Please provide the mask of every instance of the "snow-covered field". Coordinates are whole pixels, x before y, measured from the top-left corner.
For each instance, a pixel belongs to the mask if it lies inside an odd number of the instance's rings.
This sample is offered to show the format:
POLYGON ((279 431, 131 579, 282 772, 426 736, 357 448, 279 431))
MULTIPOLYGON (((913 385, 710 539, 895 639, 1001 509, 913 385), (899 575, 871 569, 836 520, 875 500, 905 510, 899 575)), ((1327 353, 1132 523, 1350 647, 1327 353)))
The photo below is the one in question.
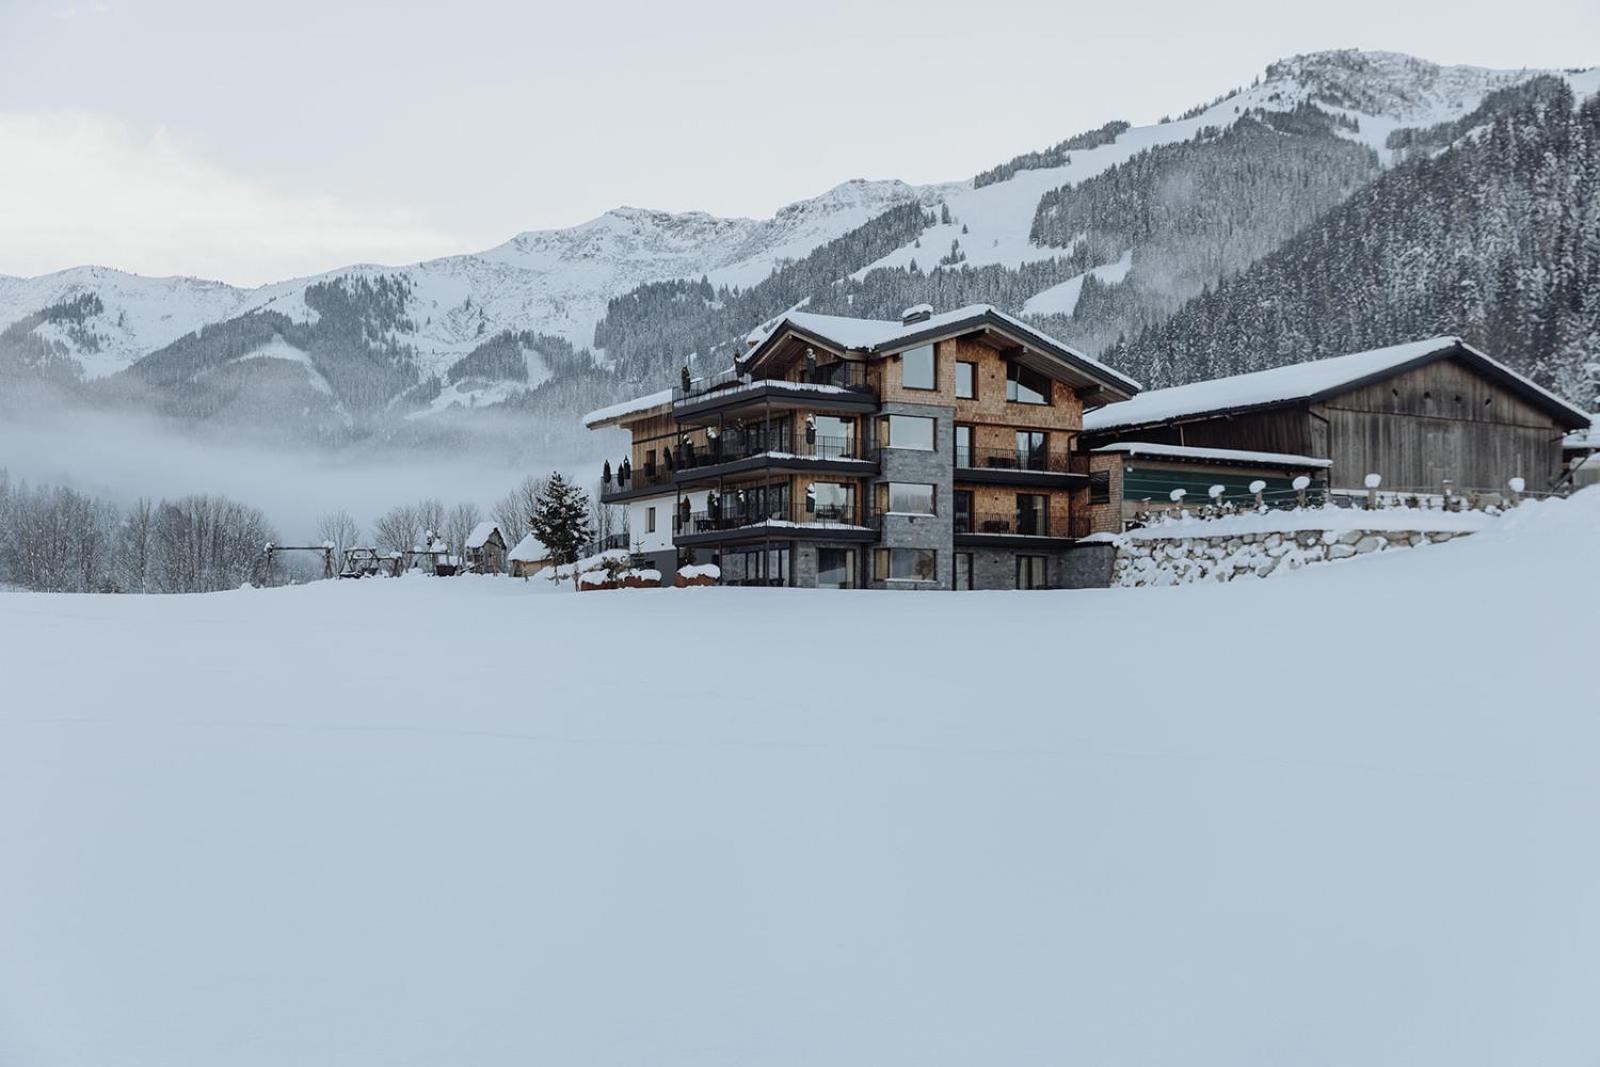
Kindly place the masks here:
POLYGON ((1600 688, 1593 665, 1600 638, 1600 490, 1525 506, 1463 542, 1327 565, 1269 582, 1163 590, 925 595, 717 589, 574 594, 498 579, 365 581, 185 598, 0 595, 0 1062, 10 1067, 365 1064, 1440 1064, 1592 1064, 1600 1045, 1600 688))

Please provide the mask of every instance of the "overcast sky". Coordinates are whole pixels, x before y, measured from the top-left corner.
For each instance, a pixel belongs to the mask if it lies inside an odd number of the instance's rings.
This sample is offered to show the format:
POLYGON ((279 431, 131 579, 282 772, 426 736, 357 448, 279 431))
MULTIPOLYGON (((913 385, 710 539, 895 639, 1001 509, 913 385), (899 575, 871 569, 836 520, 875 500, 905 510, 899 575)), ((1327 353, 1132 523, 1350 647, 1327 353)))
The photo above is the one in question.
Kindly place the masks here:
POLYGON ((1084 4, 1012 0, 771 4, 742 0, 629 3, 496 0, 481 3, 182 0, 0 0, 0 273, 31 275, 89 262, 154 274, 185 273, 249 284, 365 260, 393 263, 492 246, 523 230, 575 225, 619 204, 759 217, 853 177, 952 180, 1113 118, 1147 123, 1249 81, 1276 57, 1336 47, 1389 48, 1444 62, 1503 67, 1591 66, 1600 61, 1600 19, 1591 0, 1522 0, 1508 19, 1505 0, 1415 4, 1370 0, 1316 6, 1315 18, 1277 0, 1084 4))

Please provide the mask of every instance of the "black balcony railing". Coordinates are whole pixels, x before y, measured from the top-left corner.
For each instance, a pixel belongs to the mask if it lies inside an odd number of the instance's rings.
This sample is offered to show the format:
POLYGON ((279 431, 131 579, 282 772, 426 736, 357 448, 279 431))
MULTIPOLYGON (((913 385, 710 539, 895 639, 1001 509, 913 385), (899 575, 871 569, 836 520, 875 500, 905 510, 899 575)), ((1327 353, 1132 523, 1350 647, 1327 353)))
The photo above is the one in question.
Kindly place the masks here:
POLYGON ((1047 511, 959 512, 954 516, 954 532, 958 534, 982 534, 1047 537, 1052 535, 1047 511))
POLYGON ((857 527, 864 525, 864 515, 852 504, 802 504, 755 506, 741 506, 730 503, 725 507, 689 513, 680 512, 675 516, 674 531, 676 535, 691 535, 728 531, 766 524, 787 523, 799 525, 827 525, 857 527))
POLYGON ((713 395, 737 396, 740 392, 755 391, 765 387, 804 386, 815 385, 868 393, 873 391, 867 378, 866 365, 860 362, 838 362, 801 368, 796 380, 755 378, 747 379, 735 373, 724 372, 708 378, 692 382, 687 390, 680 386, 673 388, 673 401, 675 406, 697 403, 713 395))
POLYGON ((749 458, 760 455, 790 455, 829 460, 843 460, 868 458, 853 437, 820 437, 803 432, 775 431, 730 431, 704 444, 685 444, 678 452, 676 461, 681 469, 696 469, 749 458))
POLYGON ((625 532, 608 535, 603 538, 590 539, 579 551, 579 558, 597 555, 603 552, 619 549, 629 549, 631 545, 629 534, 625 532))
POLYGON ((955 450, 955 465, 958 469, 1005 470, 1057 473, 1070 473, 1069 456, 1065 450, 1050 451, 1023 449, 986 449, 958 446, 955 450))
POLYGON ((629 468, 620 467, 612 473, 609 481, 602 480, 602 493, 620 492, 629 490, 661 486, 666 487, 672 484, 672 470, 663 463, 658 463, 654 465, 629 468))

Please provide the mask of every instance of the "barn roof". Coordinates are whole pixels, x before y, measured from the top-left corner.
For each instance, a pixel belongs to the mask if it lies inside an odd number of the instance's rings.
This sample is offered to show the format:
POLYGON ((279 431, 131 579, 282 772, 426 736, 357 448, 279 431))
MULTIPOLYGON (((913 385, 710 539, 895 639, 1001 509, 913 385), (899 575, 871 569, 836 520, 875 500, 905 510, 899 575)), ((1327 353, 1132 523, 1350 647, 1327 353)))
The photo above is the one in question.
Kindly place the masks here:
POLYGON ((1443 358, 1455 357, 1534 406, 1550 413, 1559 424, 1572 428, 1590 425, 1588 414, 1452 335, 1142 393, 1132 400, 1109 405, 1084 415, 1083 430, 1085 434, 1237 413, 1285 404, 1318 401, 1443 358))
POLYGON ((549 559, 549 553, 545 546, 530 532, 522 538, 508 554, 508 560, 512 562, 539 562, 549 559))
POLYGON ((485 521, 477 524, 466 539, 464 547, 468 549, 477 549, 483 547, 493 535, 499 532, 497 524, 491 521, 485 521))

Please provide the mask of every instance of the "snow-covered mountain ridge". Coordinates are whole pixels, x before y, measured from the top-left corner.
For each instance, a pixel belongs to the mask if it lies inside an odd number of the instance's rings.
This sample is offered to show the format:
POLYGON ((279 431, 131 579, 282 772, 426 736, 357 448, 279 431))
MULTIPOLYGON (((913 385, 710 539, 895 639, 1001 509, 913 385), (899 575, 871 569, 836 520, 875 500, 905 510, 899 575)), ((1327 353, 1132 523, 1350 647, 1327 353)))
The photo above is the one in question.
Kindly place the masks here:
MULTIPOLYGON (((191 278, 145 278, 102 267, 81 267, 33 279, 0 277, 0 375, 6 370, 7 341, 88 381, 103 380, 160 352, 169 366, 158 386, 178 393, 227 368, 229 395, 260 389, 265 367, 274 367, 272 388, 297 364, 312 395, 272 398, 263 405, 343 404, 413 413, 501 402, 584 365, 571 350, 593 349, 601 378, 586 379, 591 394, 650 382, 792 303, 829 298, 816 287, 840 283, 833 297, 864 314, 882 314, 859 300, 986 302, 1044 317, 1068 339, 1091 350, 1163 318, 1203 289, 1251 263, 1405 156, 1392 134, 1462 119, 1496 92, 1548 73, 1565 80, 1580 99, 1600 89, 1600 73, 1449 67, 1394 53, 1342 51, 1298 56, 1273 64, 1258 81, 1170 121, 1111 131, 1088 147, 1031 153, 1003 167, 1001 179, 917 187, 898 181, 852 181, 759 220, 621 207, 574 228, 522 233, 496 248, 399 267, 360 265, 246 290, 191 278), (319 286, 393 284, 397 300, 315 335, 319 286), (1214 227, 1244 235, 1222 247, 1212 234, 1186 232, 1183 220, 1218 213, 1219 200, 1253 197, 1256 187, 1216 181, 1275 167, 1281 204, 1248 205, 1214 227), (1115 182, 1146 184, 1112 191, 1105 204, 1155 198, 1143 217, 1168 220, 1168 232, 1151 233, 1083 206, 1115 182), (806 265, 801 280, 749 299, 785 263, 806 265), (677 290, 666 304, 646 287, 706 278, 710 289, 677 290), (279 313, 280 331, 235 328, 257 311, 279 313), (484 359, 483 347, 509 335, 520 350, 484 359), (359 365, 359 397, 337 372, 340 360, 359 365), (1303 178, 1323 183, 1311 196, 1292 195, 1303 178), (211 345, 192 336, 210 326, 221 340, 211 345), (926 210, 920 222, 900 212, 908 204, 926 210), (188 347, 180 360, 163 351, 179 341, 188 347), (376 385, 367 370, 381 362, 376 385)), ((610 399, 590 394, 579 410, 610 399)), ((215 418, 216 403, 191 405, 215 418)))

